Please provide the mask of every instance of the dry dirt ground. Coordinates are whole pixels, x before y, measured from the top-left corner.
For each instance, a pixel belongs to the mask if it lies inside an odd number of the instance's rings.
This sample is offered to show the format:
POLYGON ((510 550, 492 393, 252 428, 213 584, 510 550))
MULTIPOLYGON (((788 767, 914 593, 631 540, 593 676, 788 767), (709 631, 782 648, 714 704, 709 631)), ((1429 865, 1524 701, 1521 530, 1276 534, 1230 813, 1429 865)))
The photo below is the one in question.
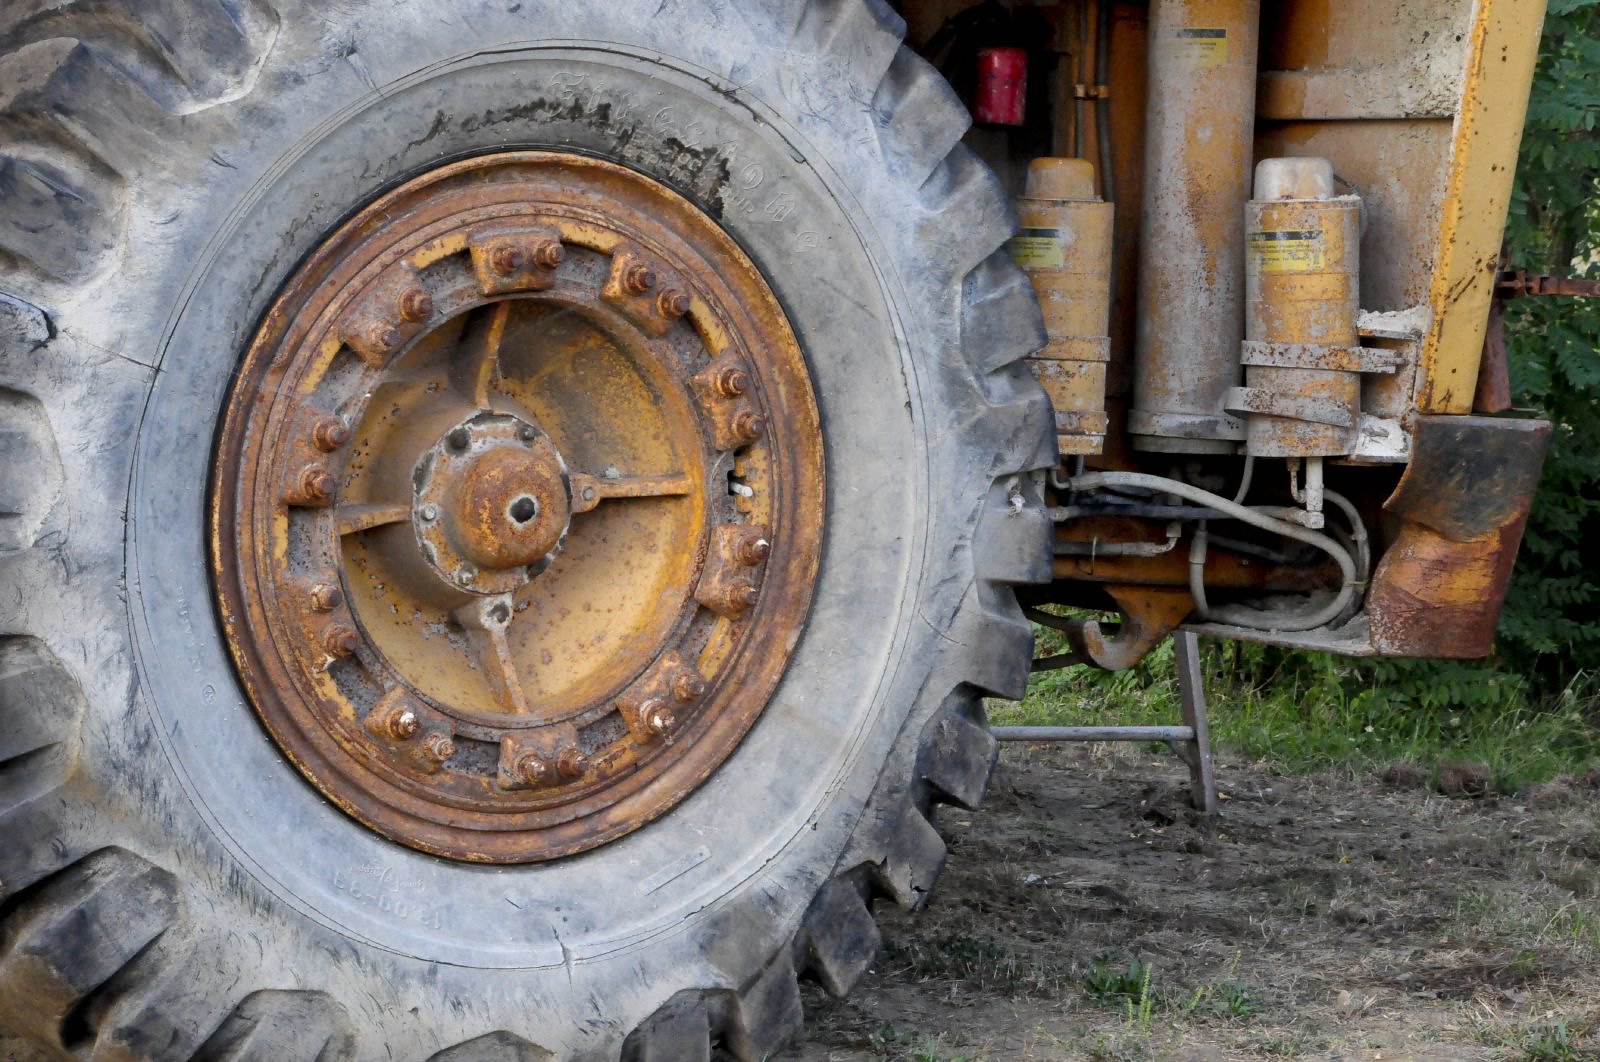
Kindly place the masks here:
POLYGON ((783 1057, 803 1062, 1165 1058, 1560 1059, 1600 1057, 1600 779, 1547 784, 1514 798, 1441 796, 1417 772, 1394 768, 1375 777, 1278 777, 1259 766, 1220 760, 1221 815, 1210 821, 1188 809, 1187 772, 1175 758, 1144 746, 1005 747, 986 807, 975 813, 945 808, 940 825, 950 844, 950 861, 929 909, 918 916, 884 914, 885 953, 853 995, 842 1003, 807 989, 808 1039, 783 1057))

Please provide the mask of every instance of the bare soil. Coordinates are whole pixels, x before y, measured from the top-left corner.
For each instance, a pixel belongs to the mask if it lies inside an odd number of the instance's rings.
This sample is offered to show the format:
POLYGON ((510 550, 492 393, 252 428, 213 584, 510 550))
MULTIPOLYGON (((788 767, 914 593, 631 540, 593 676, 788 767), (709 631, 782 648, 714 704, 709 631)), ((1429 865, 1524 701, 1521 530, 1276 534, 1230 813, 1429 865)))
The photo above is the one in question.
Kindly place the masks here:
POLYGON ((1006 746, 986 806, 978 812, 945 809, 940 826, 950 845, 949 864, 928 910, 912 917, 883 910, 885 950, 877 965, 845 1002, 807 988, 808 1040, 784 1056, 792 1061, 1296 1057, 1414 1059, 1600 1057, 1600 796, 1595 779, 1548 784, 1513 798, 1444 796, 1415 770, 1394 769, 1369 777, 1275 775, 1261 766, 1220 760, 1221 815, 1209 819, 1189 809, 1187 772, 1176 758, 1145 746, 1006 746))

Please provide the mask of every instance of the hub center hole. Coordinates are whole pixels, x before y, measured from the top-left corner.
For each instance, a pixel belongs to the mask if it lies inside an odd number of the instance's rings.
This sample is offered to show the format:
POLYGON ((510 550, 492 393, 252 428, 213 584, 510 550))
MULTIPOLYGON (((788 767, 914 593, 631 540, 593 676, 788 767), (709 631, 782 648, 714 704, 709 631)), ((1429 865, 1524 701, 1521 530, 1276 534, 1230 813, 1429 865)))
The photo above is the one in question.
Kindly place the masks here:
POLYGON ((536 517, 539 511, 538 502, 532 497, 524 495, 515 499, 509 507, 508 513, 512 520, 519 524, 524 524, 536 517))

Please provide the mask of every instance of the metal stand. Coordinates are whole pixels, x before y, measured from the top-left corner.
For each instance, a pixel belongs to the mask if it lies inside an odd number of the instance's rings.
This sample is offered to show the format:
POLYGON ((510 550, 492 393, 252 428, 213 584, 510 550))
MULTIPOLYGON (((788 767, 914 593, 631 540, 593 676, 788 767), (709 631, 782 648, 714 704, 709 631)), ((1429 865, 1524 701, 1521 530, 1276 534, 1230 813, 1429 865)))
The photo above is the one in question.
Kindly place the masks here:
POLYGON ((1217 796, 1207 717, 1207 708, 1198 656, 1196 635, 1181 630, 1173 635, 1178 675, 1183 726, 1032 727, 1027 726, 995 727, 991 732, 1002 741, 1164 741, 1189 767, 1191 782, 1191 801, 1194 807, 1209 815, 1217 811, 1217 796))

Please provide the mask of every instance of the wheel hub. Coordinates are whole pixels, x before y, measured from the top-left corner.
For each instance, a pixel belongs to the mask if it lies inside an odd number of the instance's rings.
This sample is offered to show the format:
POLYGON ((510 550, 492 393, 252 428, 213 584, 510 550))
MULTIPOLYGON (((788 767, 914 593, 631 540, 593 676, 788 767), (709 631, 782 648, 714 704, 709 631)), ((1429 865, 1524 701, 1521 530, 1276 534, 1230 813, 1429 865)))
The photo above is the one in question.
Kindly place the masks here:
POLYGON ((249 347, 224 415, 211 503, 213 571, 228 642, 256 711, 295 766, 339 807, 396 840, 443 856, 491 862, 531 861, 582 851, 639 827, 683 798, 728 756, 771 697, 798 637, 815 578, 822 523, 822 442, 808 373, 788 323, 755 267, 709 218, 661 184, 613 164, 554 153, 517 152, 451 164, 412 180, 349 220, 292 276, 249 347))

